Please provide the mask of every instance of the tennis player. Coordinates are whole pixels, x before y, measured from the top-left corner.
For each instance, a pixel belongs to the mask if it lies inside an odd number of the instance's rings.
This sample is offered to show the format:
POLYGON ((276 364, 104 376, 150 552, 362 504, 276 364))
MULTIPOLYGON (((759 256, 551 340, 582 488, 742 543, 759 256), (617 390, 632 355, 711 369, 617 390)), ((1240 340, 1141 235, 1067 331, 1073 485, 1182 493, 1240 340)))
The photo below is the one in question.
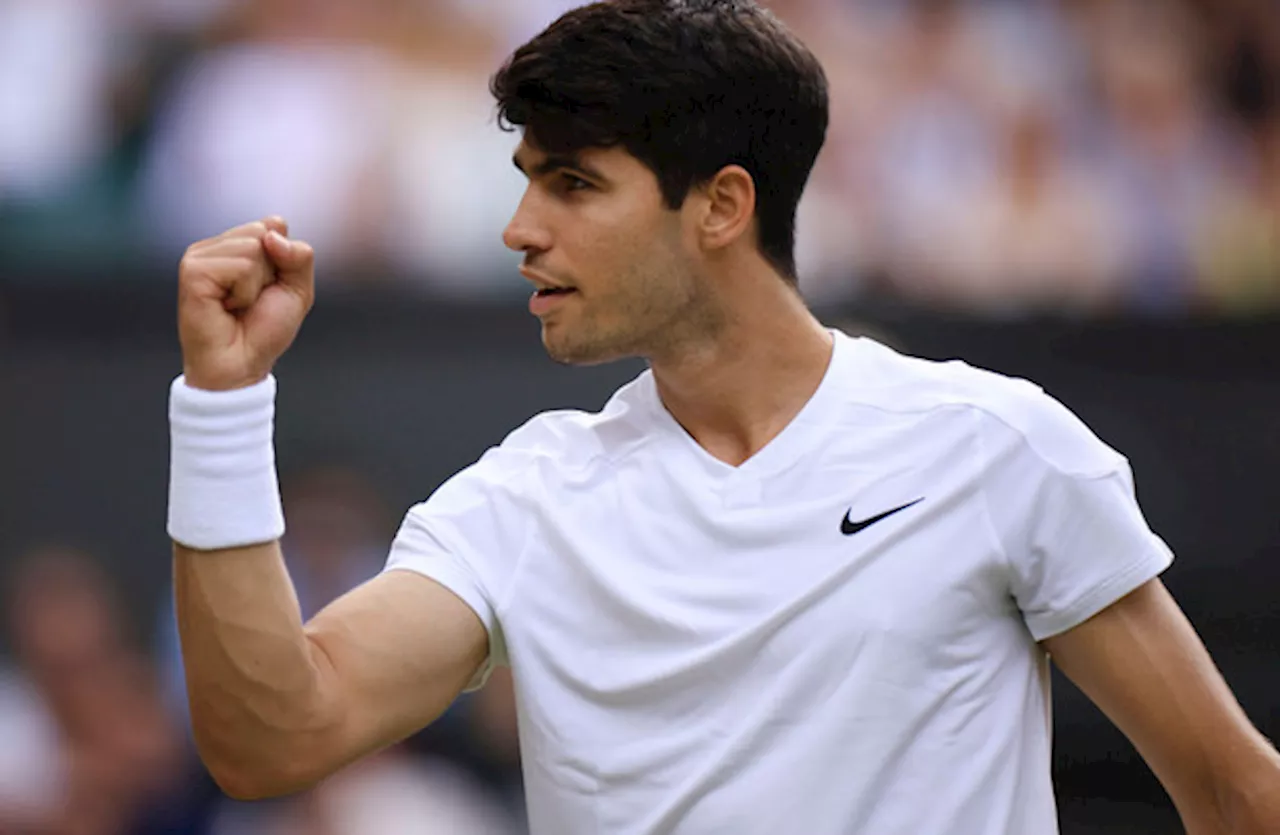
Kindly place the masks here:
POLYGON ((179 326, 185 372, 171 387, 172 467, 168 530, 174 542, 177 602, 196 739, 207 766, 228 794, 246 799, 292 792, 427 725, 498 664, 514 669, 530 826, 535 835, 766 833, 901 835, 1046 835, 1058 831, 1050 768, 1050 657, 1122 729, 1163 783, 1192 835, 1274 835, 1280 831, 1280 755, 1247 718, 1159 577, 1172 557, 1140 513, 1127 461, 1035 385, 955 363, 930 363, 821 326, 796 293, 792 218, 827 127, 827 86, 816 58, 770 14, 748 0, 617 0, 571 11, 514 53, 491 82, 503 122, 524 131, 514 160, 529 182, 504 238, 520 252, 547 353, 572 365, 643 356, 649 366, 596 413, 561 411, 537 415, 407 513, 382 573, 303 624, 277 541, 284 530, 273 461, 274 364, 295 337, 313 300, 313 250, 272 217, 191 246, 180 266, 179 326))

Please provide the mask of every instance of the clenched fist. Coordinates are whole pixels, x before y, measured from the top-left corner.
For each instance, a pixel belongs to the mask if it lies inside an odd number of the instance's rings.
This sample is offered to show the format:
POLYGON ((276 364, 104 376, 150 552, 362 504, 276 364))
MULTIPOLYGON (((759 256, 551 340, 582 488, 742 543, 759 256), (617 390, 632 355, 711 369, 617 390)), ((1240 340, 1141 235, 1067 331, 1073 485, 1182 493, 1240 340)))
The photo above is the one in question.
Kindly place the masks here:
POLYGON ((274 217, 243 225, 189 247, 180 263, 178 303, 179 334, 187 384, 198 389, 225 390, 249 386, 264 379, 295 337, 314 300, 314 252, 308 244, 288 239, 288 226, 282 218, 274 217))

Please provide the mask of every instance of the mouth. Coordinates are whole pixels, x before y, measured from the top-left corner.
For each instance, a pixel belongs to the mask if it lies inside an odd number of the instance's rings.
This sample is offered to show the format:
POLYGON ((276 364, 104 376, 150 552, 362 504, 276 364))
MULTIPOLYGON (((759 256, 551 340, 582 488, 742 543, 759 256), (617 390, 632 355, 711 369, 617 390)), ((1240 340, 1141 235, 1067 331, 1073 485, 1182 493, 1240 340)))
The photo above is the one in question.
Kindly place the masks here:
POLYGON ((539 286, 529 299, 529 308, 531 313, 536 316, 541 317, 548 315, 561 306, 568 303, 568 299, 578 293, 575 288, 539 286))
POLYGON ((567 286, 549 278, 542 273, 522 264, 519 268, 520 274, 535 287, 535 294, 552 294, 571 291, 576 288, 567 286))

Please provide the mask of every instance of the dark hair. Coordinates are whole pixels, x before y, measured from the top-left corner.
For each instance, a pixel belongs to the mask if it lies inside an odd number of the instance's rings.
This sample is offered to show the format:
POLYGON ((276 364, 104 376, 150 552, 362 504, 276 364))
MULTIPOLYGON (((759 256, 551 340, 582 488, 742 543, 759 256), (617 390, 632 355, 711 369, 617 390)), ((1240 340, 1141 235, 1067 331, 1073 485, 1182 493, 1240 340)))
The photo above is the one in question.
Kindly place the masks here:
POLYGON ((757 191, 756 213, 761 253, 791 282, 795 282, 794 231, 796 207, 824 139, 828 120, 827 77, 813 54, 772 14, 750 0, 610 0, 571 10, 514 52, 492 79, 491 90, 498 103, 499 124, 505 129, 522 126, 530 143, 549 153, 569 153, 591 147, 622 147, 655 173, 667 206, 679 209, 692 186, 707 182, 726 165, 738 164, 751 174, 757 191))

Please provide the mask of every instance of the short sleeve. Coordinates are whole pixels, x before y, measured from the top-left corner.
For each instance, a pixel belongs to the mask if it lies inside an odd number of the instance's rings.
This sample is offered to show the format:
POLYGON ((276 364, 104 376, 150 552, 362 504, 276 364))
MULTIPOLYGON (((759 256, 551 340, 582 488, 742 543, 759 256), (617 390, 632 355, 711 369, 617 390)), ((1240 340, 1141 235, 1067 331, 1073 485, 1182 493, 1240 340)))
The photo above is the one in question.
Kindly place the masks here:
POLYGON ((1022 402, 1004 420, 988 419, 983 424, 983 447, 990 457, 986 489, 987 508, 1008 561, 1010 590, 1034 639, 1038 641, 1075 627, 1164 571, 1174 559, 1170 549, 1150 528, 1138 504, 1129 461, 1101 441, 1069 410, 1037 389, 1022 396, 1022 402))
POLYGON ((450 478, 425 501, 409 509, 392 544, 384 571, 410 570, 435 580, 463 600, 479 617, 489 634, 490 655, 467 689, 472 690, 481 687, 494 666, 507 663, 499 612, 520 555, 526 544, 531 521, 523 490, 528 471, 527 457, 499 448, 491 449, 475 463, 450 478))

